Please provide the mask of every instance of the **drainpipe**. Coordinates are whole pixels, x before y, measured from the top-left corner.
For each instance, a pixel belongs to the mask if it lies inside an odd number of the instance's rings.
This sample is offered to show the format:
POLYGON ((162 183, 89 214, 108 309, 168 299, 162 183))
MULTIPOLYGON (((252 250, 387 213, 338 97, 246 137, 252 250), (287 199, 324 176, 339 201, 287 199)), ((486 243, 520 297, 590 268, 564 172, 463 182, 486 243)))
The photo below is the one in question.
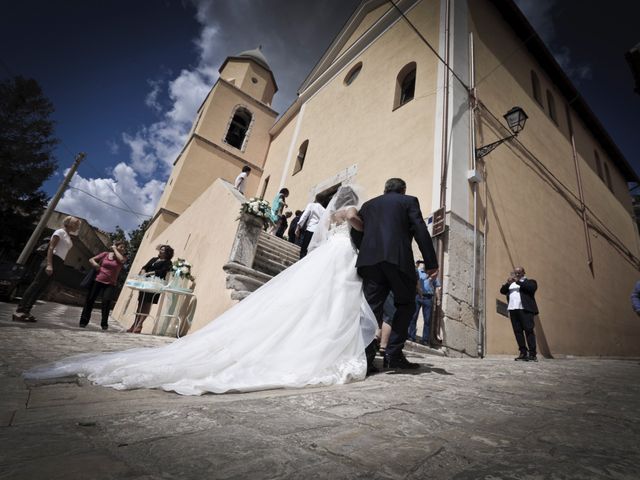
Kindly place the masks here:
MULTIPOLYGON (((483 316, 479 316, 478 303, 478 270, 477 266, 478 262, 477 248, 478 234, 478 193, 479 183, 475 178, 472 182, 473 198, 473 259, 472 263, 473 267, 472 286, 472 309, 474 317, 477 319, 477 354, 479 358, 484 358, 484 329, 483 316)), ((475 126, 476 104, 475 77, 474 44, 473 33, 469 32, 469 57, 470 89, 471 93, 470 98, 470 129, 469 127, 471 165, 473 173, 477 178, 477 161, 475 151, 476 141, 475 126)))
MULTIPOLYGON (((445 69, 444 88, 443 120, 442 138, 441 163, 440 202, 440 208, 444 208, 446 216, 446 189, 448 174, 448 143, 449 133, 448 129, 449 111, 449 80, 451 73, 445 69)), ((445 5, 445 34, 444 57, 445 65, 449 65, 450 55, 449 56, 450 44, 450 0, 446 0, 445 5)), ((438 237, 438 256, 439 270, 438 275, 441 285, 444 285, 444 233, 438 237)), ((437 315, 437 322, 434 322, 434 330, 435 338, 442 343, 444 338, 440 334, 444 313, 442 309, 442 300, 440 308, 436 309, 437 315)))
POLYGON ((565 104, 566 115, 568 120, 569 131, 571 139, 572 153, 576 172, 578 189, 580 202, 580 209, 583 222, 583 226, 588 258, 588 265, 592 275, 594 276, 592 247, 588 229, 588 222, 587 218, 581 177, 575 142, 574 134, 570 112, 568 105, 565 104))

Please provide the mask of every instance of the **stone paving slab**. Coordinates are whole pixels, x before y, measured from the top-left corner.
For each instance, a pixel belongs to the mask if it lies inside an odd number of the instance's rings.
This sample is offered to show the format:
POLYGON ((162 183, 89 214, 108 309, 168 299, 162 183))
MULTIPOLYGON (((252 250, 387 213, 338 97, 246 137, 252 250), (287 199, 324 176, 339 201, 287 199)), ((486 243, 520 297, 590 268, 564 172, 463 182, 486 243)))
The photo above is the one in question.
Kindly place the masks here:
POLYGON ((38 324, 18 324, 10 320, 11 305, 0 304, 0 479, 273 479, 526 479, 640 479, 640 359, 616 360, 580 358, 521 363, 510 357, 493 357, 480 360, 431 356, 417 350, 410 355, 423 366, 413 373, 384 372, 357 383, 342 386, 189 397, 156 390, 118 391, 93 385, 83 379, 69 378, 25 383, 20 374, 32 366, 79 353, 165 345, 174 339, 124 333, 115 322, 107 333, 100 330, 98 319, 87 330, 76 328, 79 308, 45 303, 36 308, 38 324))

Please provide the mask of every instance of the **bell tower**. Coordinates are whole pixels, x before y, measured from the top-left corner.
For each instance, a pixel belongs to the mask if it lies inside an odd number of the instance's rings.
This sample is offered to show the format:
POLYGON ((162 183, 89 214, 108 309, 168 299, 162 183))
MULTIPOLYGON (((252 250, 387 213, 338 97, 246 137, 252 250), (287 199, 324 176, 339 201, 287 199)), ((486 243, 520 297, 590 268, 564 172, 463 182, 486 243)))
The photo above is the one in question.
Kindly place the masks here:
POLYGON ((232 182, 245 165, 252 168, 247 184, 246 195, 251 197, 255 194, 263 169, 270 140, 269 131, 278 114, 270 106, 277 87, 273 73, 261 49, 257 48, 227 57, 219 69, 220 76, 199 109, 195 120, 182 151, 175 160, 173 169, 148 230, 148 237, 151 241, 186 210, 218 178, 232 182))

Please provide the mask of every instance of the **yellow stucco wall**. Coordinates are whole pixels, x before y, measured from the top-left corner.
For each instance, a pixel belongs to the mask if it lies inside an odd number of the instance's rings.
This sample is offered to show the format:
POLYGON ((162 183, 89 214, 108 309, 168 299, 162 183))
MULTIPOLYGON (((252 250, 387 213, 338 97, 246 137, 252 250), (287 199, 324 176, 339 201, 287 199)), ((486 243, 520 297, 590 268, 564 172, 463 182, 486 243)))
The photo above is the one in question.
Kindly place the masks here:
MULTIPOLYGON (((544 169, 511 145, 503 145, 485 158, 488 178, 486 285, 488 353, 511 353, 517 351, 509 320, 496 313, 496 299, 505 301, 498 290, 515 264, 524 266, 529 276, 538 281, 539 289, 536 297, 540 310, 538 330, 539 349, 542 354, 611 355, 635 355, 639 353, 640 325, 630 306, 629 295, 640 274, 622 254, 595 231, 590 231, 594 262, 594 274, 588 269, 586 244, 581 216, 572 205, 578 195, 577 179, 562 96, 525 48, 517 49, 521 44, 488 1, 470 2, 471 27, 474 32, 477 79, 483 79, 478 86, 478 98, 499 117, 515 104, 523 107, 529 116, 526 127, 518 139, 543 163, 544 169), (532 98, 530 70, 535 69, 540 79, 544 102, 543 108, 532 98), (558 114, 558 125, 549 118, 546 102, 546 89, 553 93, 558 114), (558 190, 553 183, 558 181, 565 185, 558 190), (545 168, 557 179, 546 175, 545 168), (502 67, 490 72, 501 62, 502 67)), ((630 251, 639 257, 637 231, 628 209, 629 200, 623 178, 579 119, 572 113, 586 204, 630 251), (614 181, 615 196, 596 175, 592 151, 598 148, 602 160, 607 161, 614 181)), ((479 121, 477 145, 487 144, 499 138, 486 118, 479 121)), ((481 207, 484 212, 486 190, 481 188, 481 207)))
MULTIPOLYGON (((225 284, 226 275, 221 267, 227 262, 238 224, 236 220, 242 199, 229 183, 217 179, 186 211, 154 239, 145 236, 131 269, 136 275, 149 259, 157 255, 156 246, 161 243, 171 245, 175 251, 174 259, 185 258, 193 265, 192 274, 195 278, 194 292, 197 299, 197 306, 190 333, 207 324, 236 303, 232 300, 225 284)), ((125 286, 112 314, 124 325, 129 326, 133 321, 137 300, 137 292, 133 295, 129 308, 124 312, 130 291, 125 286)), ((147 321, 144 326, 143 333, 151 333, 153 326, 153 321, 147 321)), ((155 308, 151 313, 157 315, 155 308)))
MULTIPOLYGON (((263 177, 271 175, 266 198, 271 201, 280 186, 280 179, 284 168, 285 178, 284 184, 291 192, 288 202, 291 209, 304 208, 316 187, 347 168, 357 165, 354 181, 364 187, 367 196, 372 197, 382 192, 385 179, 395 176, 403 177, 408 183, 408 192, 420 198, 425 215, 431 210, 433 139, 437 64, 432 54, 416 41, 416 34, 401 20, 383 34, 305 103, 304 109, 273 137, 263 177), (417 62, 417 79, 414 99, 394 111, 393 106, 397 74, 409 62, 417 62), (292 175, 298 148, 306 140, 310 140, 304 167, 299 173, 292 175), (362 62, 362 69, 356 80, 349 86, 344 84, 344 76, 357 62, 362 62), (297 138, 293 139, 299 116, 303 116, 297 138), (295 142, 290 158, 286 159, 291 140, 295 142)), ((438 1, 423 1, 409 13, 409 17, 437 46, 438 1)))

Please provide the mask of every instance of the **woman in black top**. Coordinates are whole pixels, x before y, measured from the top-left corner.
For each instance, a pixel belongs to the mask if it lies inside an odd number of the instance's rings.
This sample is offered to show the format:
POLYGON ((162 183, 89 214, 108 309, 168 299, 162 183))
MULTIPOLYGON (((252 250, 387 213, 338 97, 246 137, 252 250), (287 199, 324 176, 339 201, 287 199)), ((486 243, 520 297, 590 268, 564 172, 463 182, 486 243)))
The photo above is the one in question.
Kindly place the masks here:
MULTIPOLYGON (((167 274, 172 269, 172 258, 174 254, 174 250, 168 245, 164 245, 159 248, 158 257, 154 257, 147 262, 142 268, 140 272, 141 275, 154 276, 165 279, 167 274)), ((159 294, 147 292, 140 292, 139 294, 135 320, 133 325, 126 331, 132 333, 140 333, 143 327, 143 323, 150 311, 152 304, 158 304, 159 294)))

